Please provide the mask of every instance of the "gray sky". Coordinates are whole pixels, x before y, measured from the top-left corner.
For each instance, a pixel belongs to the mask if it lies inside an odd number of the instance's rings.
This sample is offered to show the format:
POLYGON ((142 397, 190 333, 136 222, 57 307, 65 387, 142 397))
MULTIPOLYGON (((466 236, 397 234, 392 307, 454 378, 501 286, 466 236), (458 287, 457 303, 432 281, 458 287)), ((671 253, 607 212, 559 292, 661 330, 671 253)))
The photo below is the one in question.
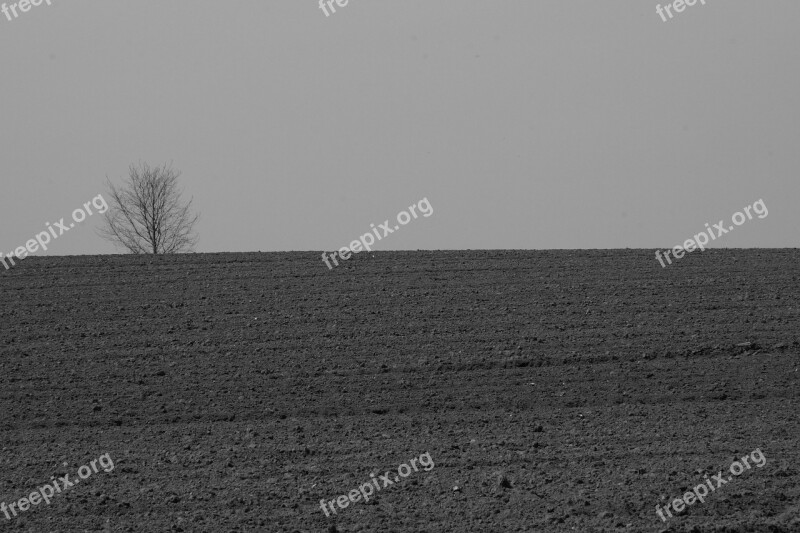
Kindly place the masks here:
MULTIPOLYGON (((199 251, 336 250, 426 196, 434 215, 414 220, 375 246, 380 250, 490 248, 655 248, 675 245, 762 198, 770 216, 749 221, 714 243, 726 247, 797 247, 800 152, 800 1, 707 0, 663 23, 652 2, 565 0, 406 0, 402 2, 354 0, 327 18, 315 0, 157 1, 52 0, 10 21, 0 14, 0 252, 12 250, 105 190, 105 176, 119 182, 132 162, 171 162, 183 172, 182 183, 201 213, 199 251)), ((116 248, 96 236, 97 214, 52 242, 46 256, 114 252, 116 248)))

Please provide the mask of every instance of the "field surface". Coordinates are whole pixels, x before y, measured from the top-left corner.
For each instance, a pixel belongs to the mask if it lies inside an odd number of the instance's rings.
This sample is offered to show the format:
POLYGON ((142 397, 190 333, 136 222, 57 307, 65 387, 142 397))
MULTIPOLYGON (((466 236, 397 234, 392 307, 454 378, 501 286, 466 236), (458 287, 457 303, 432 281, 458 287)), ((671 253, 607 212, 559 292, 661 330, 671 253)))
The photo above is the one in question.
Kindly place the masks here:
POLYGON ((798 250, 715 250, 691 254, 663 270, 649 250, 589 251, 464 251, 363 253, 329 271, 316 253, 193 254, 169 257, 113 256, 27 259, 11 271, 0 271, 0 502, 17 502, 58 475, 80 482, 8 520, 0 513, 0 531, 421 532, 597 531, 800 532, 800 295, 798 250), (757 449, 767 463, 750 467, 675 517, 662 521, 655 511, 711 477, 757 449), (326 515, 321 506, 389 473, 368 502, 357 501, 326 515), (79 479, 78 468, 107 453, 115 466, 79 479), (398 478, 398 467, 426 454, 434 465, 398 478))

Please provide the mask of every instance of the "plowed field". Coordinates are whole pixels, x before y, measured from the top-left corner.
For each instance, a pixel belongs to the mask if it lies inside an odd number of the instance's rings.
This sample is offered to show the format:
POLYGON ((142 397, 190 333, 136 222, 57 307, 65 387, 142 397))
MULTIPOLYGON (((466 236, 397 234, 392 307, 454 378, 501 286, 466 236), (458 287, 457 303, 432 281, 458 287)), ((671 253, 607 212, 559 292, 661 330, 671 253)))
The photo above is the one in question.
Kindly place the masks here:
POLYGON ((329 271, 316 253, 193 254, 168 257, 114 256, 26 259, 15 269, 0 272, 0 445, 0 501, 10 504, 66 473, 74 480, 80 467, 108 452, 115 465, 8 519, 0 512, 0 529, 17 531, 464 532, 551 531, 800 531, 800 288, 797 250, 714 250, 692 254, 663 270, 649 250, 607 251, 471 251, 363 253, 329 271), (654 511, 758 448, 767 459, 763 467, 751 467, 666 523, 654 511), (436 466, 419 470, 326 517, 320 506, 368 482, 427 452, 436 466))

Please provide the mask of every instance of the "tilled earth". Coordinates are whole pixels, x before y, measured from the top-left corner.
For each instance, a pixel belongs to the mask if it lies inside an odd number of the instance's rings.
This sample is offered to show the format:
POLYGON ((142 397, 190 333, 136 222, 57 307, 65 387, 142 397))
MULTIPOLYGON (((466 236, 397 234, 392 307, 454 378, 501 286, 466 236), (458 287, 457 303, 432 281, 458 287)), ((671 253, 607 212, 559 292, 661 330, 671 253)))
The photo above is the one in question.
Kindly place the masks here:
POLYGON ((18 268, 0 272, 0 445, 0 501, 10 504, 66 473, 81 482, 9 520, 0 512, 0 531, 466 532, 549 531, 800 531, 800 327, 798 250, 713 250, 691 254, 663 270, 649 250, 591 251, 462 251, 362 253, 329 271, 316 253, 194 254, 166 257, 115 256, 25 259, 18 268), (665 523, 654 511, 753 451, 760 449, 767 463, 745 471, 665 523), (319 500, 333 500, 389 472, 390 485, 326 518, 319 500), (115 467, 79 480, 77 470, 107 452, 115 467), (434 465, 393 481, 399 466, 428 453, 434 465))

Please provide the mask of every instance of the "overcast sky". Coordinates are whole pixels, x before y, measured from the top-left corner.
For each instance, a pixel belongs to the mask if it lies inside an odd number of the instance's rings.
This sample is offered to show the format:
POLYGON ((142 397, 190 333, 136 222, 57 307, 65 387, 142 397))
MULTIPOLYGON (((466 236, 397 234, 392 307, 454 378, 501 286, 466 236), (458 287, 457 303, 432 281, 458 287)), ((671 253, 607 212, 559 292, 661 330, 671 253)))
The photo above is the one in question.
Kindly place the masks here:
MULTIPOLYGON (((172 163, 182 171, 182 185, 201 213, 198 251, 336 250, 421 199, 428 198, 434 215, 414 220, 375 246, 383 250, 434 249, 658 248, 676 245, 761 198, 770 215, 750 221, 713 243, 725 247, 797 247, 800 213, 797 205, 800 189, 800 1, 706 0, 664 22, 656 13, 656 2, 565 0, 412 0, 398 1, 352 0, 327 18, 315 0, 150 0, 122 1, 53 0, 11 20, 0 14, 0 251, 9 252, 106 189, 106 176, 119 183, 132 162, 172 163)), ((96 236, 97 214, 52 242, 48 255, 115 253, 115 247, 96 236)))

